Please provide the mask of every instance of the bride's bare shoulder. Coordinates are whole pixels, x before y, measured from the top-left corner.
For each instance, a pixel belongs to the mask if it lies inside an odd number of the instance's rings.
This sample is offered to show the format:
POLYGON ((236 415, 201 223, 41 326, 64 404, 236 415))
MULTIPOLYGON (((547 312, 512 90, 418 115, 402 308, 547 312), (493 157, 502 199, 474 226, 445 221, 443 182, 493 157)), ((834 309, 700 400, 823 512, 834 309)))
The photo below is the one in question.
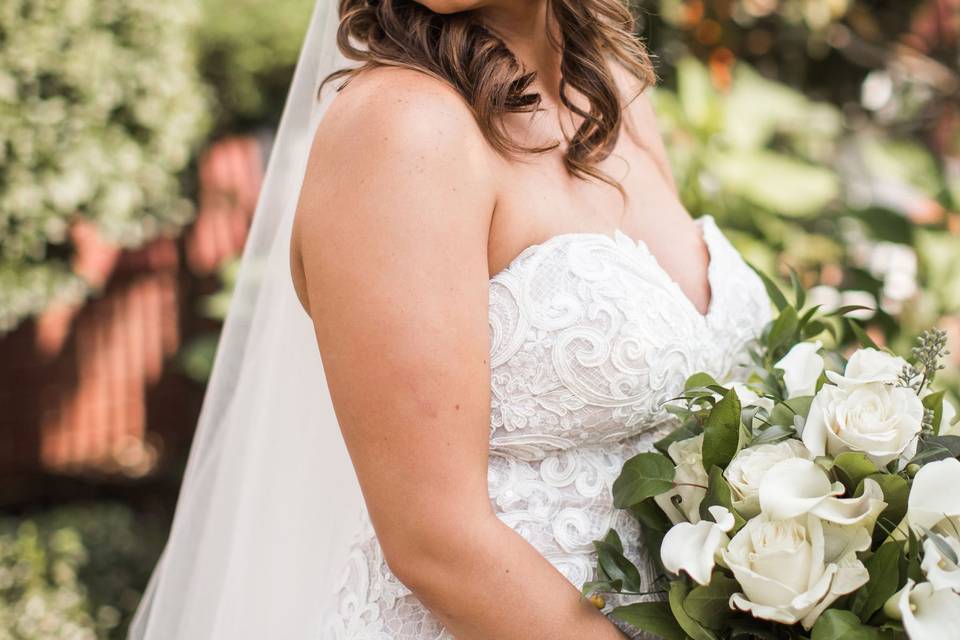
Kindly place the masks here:
POLYGON ((456 141, 466 154, 483 151, 486 145, 469 106, 453 88, 441 80, 415 70, 397 67, 378 67, 357 73, 338 91, 315 134, 330 146, 345 141, 359 153, 377 153, 385 142, 397 142, 412 149, 420 149, 456 141))

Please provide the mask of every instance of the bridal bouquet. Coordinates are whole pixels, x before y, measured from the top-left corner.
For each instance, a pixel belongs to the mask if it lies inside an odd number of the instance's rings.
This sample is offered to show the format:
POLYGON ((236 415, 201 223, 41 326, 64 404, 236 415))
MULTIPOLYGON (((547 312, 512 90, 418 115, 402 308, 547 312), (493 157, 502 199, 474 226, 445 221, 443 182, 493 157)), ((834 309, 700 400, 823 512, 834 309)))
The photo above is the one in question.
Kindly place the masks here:
POLYGON ((703 372, 688 378, 684 394, 667 408, 680 419, 680 426, 648 452, 627 460, 613 488, 615 505, 636 517, 642 539, 628 541, 648 549, 661 580, 643 586, 639 569, 625 556, 622 538, 613 530, 595 544, 598 554, 597 580, 584 585, 584 594, 603 609, 606 595, 618 594, 617 601, 640 600, 614 608, 609 615, 667 640, 741 638, 835 640, 943 640, 960 637, 960 434, 954 427, 955 409, 931 385, 946 353, 944 333, 931 330, 920 337, 909 361, 878 348, 855 322, 844 317, 854 306, 821 315, 817 307, 801 313, 806 295, 798 285, 794 306, 767 280, 768 289, 779 310, 751 354, 755 367, 746 382, 722 385, 703 372), (846 318, 864 346, 847 359, 810 339, 834 330, 846 318))

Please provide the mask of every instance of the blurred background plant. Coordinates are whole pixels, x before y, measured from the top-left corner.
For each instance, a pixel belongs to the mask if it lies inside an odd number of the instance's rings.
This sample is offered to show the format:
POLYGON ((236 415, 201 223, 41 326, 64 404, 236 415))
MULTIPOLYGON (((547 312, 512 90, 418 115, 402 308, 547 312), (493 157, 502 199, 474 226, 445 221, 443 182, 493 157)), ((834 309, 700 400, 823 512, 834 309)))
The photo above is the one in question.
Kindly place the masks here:
POLYGON ((101 283, 91 282, 69 264, 74 256, 72 229, 77 220, 92 221, 102 236, 124 247, 138 246, 158 235, 176 233, 190 218, 192 207, 182 190, 181 175, 208 125, 207 91, 198 74, 191 33, 197 14, 192 3, 182 0, 158 3, 145 0, 65 0, 54 2, 7 0, 0 6, 0 331, 10 329, 25 316, 42 312, 54 300, 79 300, 101 283))
POLYGON ((122 639, 164 539, 165 524, 135 514, 123 504, 101 503, 57 508, 33 516, 0 520, 0 640, 92 640, 98 638, 122 639))
MULTIPOLYGON (((170 2, 148 5, 139 0, 9 0, 0 6, 0 328, 0 359, 0 428, 12 435, 0 459, 0 613, 0 638, 120 638, 162 540, 212 360, 272 137, 313 2, 309 0, 170 2), (66 312, 51 300, 72 299, 66 312)), ((960 0, 634 0, 662 81, 652 95, 684 203, 693 214, 712 213, 751 262, 786 282, 789 267, 796 268, 814 303, 830 307, 858 303, 872 310, 856 312, 873 338, 903 352, 914 335, 934 324, 949 331, 957 355, 960 345, 960 0)), ((960 379, 937 376, 955 396, 960 379)))

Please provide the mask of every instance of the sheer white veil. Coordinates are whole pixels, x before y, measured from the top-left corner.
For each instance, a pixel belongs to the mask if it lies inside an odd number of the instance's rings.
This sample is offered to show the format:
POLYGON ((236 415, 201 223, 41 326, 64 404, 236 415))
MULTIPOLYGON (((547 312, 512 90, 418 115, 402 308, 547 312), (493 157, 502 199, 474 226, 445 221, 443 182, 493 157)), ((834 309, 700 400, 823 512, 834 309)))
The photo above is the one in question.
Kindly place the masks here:
POLYGON ((336 48, 337 0, 317 0, 286 104, 244 254, 238 283, 230 306, 198 424, 170 536, 129 632, 131 640, 244 640, 322 638, 321 621, 331 611, 333 593, 345 567, 347 546, 360 521, 361 497, 339 430, 310 321, 296 299, 288 266, 290 233, 313 133, 334 92, 325 90, 323 99, 317 100, 318 84, 329 72, 348 65, 336 48))

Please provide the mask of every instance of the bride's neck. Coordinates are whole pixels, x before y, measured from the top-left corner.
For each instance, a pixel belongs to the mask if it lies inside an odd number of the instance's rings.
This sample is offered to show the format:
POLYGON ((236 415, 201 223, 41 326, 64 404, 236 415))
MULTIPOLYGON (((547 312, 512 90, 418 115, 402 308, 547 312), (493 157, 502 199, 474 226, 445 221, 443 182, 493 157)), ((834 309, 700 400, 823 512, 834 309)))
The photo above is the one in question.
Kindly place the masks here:
POLYGON ((486 25, 499 36, 527 70, 537 72, 538 89, 552 97, 559 94, 560 68, 561 53, 555 45, 558 40, 558 32, 552 15, 548 15, 548 0, 506 0, 502 2, 495 2, 479 10, 486 25), (553 30, 553 39, 549 35, 548 30, 553 30))

